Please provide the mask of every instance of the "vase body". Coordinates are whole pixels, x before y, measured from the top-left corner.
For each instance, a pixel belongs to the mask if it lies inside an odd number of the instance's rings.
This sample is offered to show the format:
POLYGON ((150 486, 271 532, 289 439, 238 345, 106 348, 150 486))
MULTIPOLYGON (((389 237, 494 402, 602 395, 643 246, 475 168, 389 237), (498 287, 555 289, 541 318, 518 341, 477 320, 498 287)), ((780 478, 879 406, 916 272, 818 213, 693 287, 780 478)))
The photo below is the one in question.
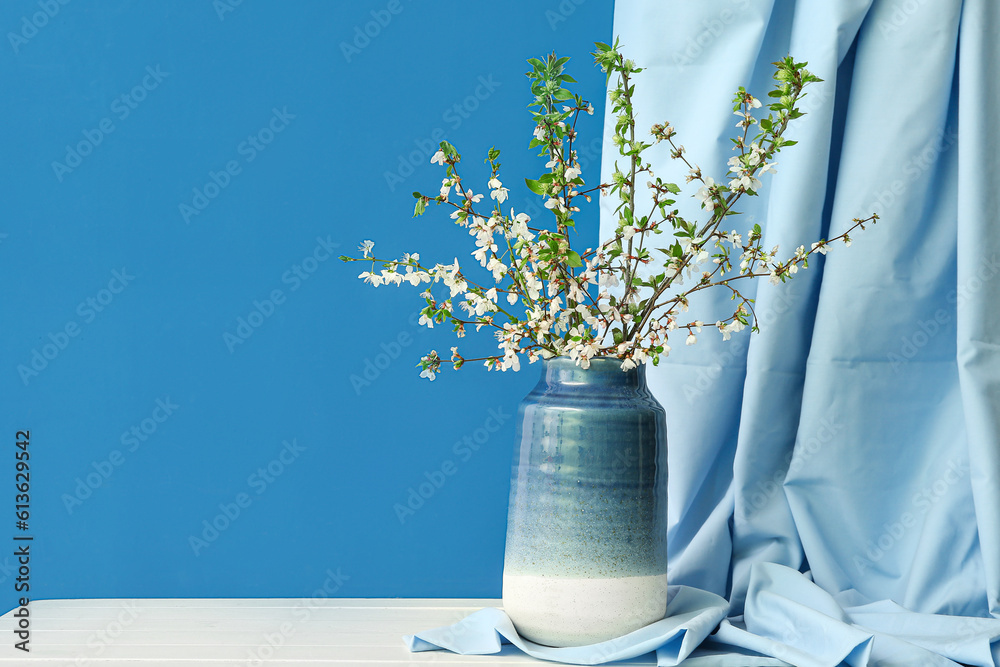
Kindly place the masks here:
POLYGON ((646 388, 644 366, 622 372, 620 359, 594 358, 585 370, 566 357, 545 360, 541 380, 518 407, 503 578, 503 605, 522 637, 547 646, 582 646, 618 637, 664 618, 667 601, 666 504, 666 412, 646 388))

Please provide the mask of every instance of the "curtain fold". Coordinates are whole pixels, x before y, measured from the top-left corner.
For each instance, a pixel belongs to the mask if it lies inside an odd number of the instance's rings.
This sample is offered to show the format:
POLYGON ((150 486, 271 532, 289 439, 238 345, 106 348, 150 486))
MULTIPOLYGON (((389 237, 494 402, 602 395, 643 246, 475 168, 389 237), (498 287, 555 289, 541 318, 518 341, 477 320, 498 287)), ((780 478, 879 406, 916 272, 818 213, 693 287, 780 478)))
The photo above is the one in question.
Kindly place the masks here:
MULTIPOLYGON (((730 99, 740 84, 765 101, 774 62, 789 53, 825 81, 811 86, 802 106, 807 113, 787 134, 800 143, 779 154, 777 173, 734 221, 737 232, 759 223, 767 246, 780 245, 783 254, 848 228, 854 218, 879 213, 879 222, 780 286, 760 281, 743 293, 754 298, 761 334, 743 333, 726 342, 709 327, 690 348, 674 340, 671 356, 649 371, 649 383, 668 412, 670 582, 718 593, 732 602, 719 645, 778 658, 773 646, 794 646, 795 631, 815 632, 807 614, 794 615, 774 597, 802 593, 796 604, 813 608, 853 650, 848 664, 908 664, 900 656, 924 655, 929 664, 958 664, 970 644, 981 646, 972 664, 994 664, 1000 628, 1000 273, 1000 4, 993 0, 775 0, 709 0, 699 3, 618 2, 614 30, 625 54, 646 70, 637 76, 636 101, 639 129, 668 121, 703 172, 723 182, 736 128, 730 99), (965 626, 947 621, 953 635, 922 644, 906 631, 943 615, 969 617, 965 626), (869 651, 849 638, 859 632, 874 639, 869 651)), ((723 294, 701 297, 692 301, 691 318, 711 322, 731 315, 731 303, 723 294)), ((660 144, 647 153, 657 176, 683 185, 686 171, 660 144)), ((620 158, 610 139, 615 121, 609 110, 605 131, 604 182, 620 158)), ((604 199, 602 205, 602 239, 613 233, 615 202, 604 199)), ((695 199, 681 195, 681 214, 702 220, 695 199)))

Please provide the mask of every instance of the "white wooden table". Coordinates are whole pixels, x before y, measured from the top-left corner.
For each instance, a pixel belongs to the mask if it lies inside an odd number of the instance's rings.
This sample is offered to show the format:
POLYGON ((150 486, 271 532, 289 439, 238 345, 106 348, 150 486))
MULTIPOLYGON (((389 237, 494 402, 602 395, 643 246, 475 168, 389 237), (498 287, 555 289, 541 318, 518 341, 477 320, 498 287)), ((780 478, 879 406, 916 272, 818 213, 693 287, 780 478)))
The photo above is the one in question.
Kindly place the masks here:
MULTIPOLYGON (((46 600, 30 602, 30 653, 15 649, 17 620, 10 611, 0 618, 0 665, 38 665, 66 667, 117 666, 239 665, 249 667, 307 667, 323 665, 352 665, 363 667, 436 664, 466 667, 490 665, 552 665, 529 657, 507 643, 500 654, 481 656, 462 656, 443 651, 410 653, 405 647, 401 636, 457 622, 479 608, 501 605, 499 600, 477 599, 105 599, 101 600, 46 600)), ((651 654, 615 665, 655 665, 655 657, 651 654)))

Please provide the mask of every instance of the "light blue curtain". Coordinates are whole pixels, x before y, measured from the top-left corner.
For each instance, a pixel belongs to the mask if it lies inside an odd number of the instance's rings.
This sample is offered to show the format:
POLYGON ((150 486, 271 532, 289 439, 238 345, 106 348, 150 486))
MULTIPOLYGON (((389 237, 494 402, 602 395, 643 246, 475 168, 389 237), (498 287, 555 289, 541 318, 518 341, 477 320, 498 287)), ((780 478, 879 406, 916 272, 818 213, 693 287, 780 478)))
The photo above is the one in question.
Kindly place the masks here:
MULTIPOLYGON (((762 224, 767 248, 779 243, 784 252, 845 230, 853 218, 878 213, 881 221, 782 286, 750 286, 762 332, 725 341, 709 328, 692 348, 675 339, 671 356, 648 376, 669 417, 670 582, 708 590, 731 600, 730 617, 703 647, 701 664, 999 665, 1000 611, 1000 65, 1000 4, 995 0, 702 0, 698 2, 616 2, 614 30, 626 55, 645 68, 636 85, 639 130, 669 120, 692 161, 723 182, 736 128, 730 99, 740 84, 765 101, 774 62, 788 53, 826 81, 811 87, 802 107, 809 113, 787 135, 800 143, 782 152, 775 175, 757 198, 745 201, 735 229, 762 224)), ((693 302, 691 315, 708 323, 732 313, 731 301, 720 294, 693 302)), ((657 175, 683 185, 686 167, 670 159, 662 143, 648 152, 657 175)), ((603 168, 606 183, 618 152, 608 139, 615 119, 608 115, 603 168)), ((615 201, 602 199, 602 239, 613 230, 615 201)), ((697 199, 681 196, 684 215, 698 217, 697 199)))

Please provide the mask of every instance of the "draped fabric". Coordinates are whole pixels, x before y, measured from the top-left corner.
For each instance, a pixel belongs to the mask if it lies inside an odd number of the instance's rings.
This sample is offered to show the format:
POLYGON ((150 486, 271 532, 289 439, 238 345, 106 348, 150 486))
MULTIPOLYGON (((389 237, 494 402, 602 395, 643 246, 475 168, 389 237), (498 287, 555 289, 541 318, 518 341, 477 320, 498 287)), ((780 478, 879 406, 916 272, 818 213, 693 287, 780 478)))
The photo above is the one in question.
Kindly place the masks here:
MULTIPOLYGON (((743 332, 726 341, 709 325, 690 348, 677 336, 670 356, 648 372, 649 382, 668 414, 670 583, 707 590, 730 600, 729 618, 703 648, 703 664, 752 664, 726 654, 762 655, 755 664, 889 664, 998 664, 1000 629, 1000 174, 1000 4, 995 0, 703 0, 697 3, 633 1, 616 3, 614 32, 624 54, 646 69, 635 80, 638 130, 669 121, 690 160, 723 183, 736 130, 731 98, 741 84, 766 103, 775 61, 789 54, 825 81, 812 85, 787 136, 799 143, 779 153, 777 170, 756 198, 745 198, 731 224, 738 232, 760 223, 765 245, 788 257, 797 246, 842 233, 855 218, 877 213, 881 220, 779 286, 761 280, 743 288, 754 300, 761 333, 743 332)), ((682 166, 663 142, 646 152, 657 176, 682 185, 681 213, 690 219, 704 219, 682 166)), ((692 300, 690 317, 712 323, 733 313, 728 295, 702 293, 692 300)), ((605 183, 621 156, 610 141, 615 119, 608 109, 602 170, 605 183)), ((602 239, 614 232, 616 200, 602 197, 602 239)))

